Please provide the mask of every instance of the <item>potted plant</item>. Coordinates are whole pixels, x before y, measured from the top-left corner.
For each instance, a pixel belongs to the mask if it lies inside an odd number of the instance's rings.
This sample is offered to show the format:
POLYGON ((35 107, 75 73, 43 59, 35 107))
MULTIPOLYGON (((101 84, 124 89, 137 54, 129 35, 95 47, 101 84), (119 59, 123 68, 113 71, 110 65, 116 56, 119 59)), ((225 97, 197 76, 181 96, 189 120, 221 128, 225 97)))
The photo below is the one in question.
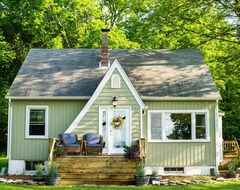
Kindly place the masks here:
POLYGON ((161 177, 160 175, 159 177, 158 171, 159 170, 155 169, 152 171, 152 175, 150 177, 151 182, 154 181, 160 181, 161 177))
POLYGON ((61 178, 58 172, 58 167, 57 163, 53 162, 49 164, 48 173, 47 177, 46 178, 46 184, 49 185, 54 186, 58 186, 60 183, 61 178))
POLYGON ((228 169, 227 176, 229 178, 236 178, 236 171, 238 164, 239 161, 237 159, 233 159, 233 160, 229 162, 228 167, 229 171, 228 169))
POLYGON ((137 166, 137 174, 134 176, 135 180, 137 186, 147 186, 149 184, 150 176, 147 176, 145 171, 144 168, 144 163, 141 161, 140 161, 137 166))
POLYGON ((140 153, 139 154, 138 147, 135 145, 129 146, 125 145, 124 148, 124 153, 125 151, 124 157, 127 158, 132 159, 130 158, 135 158, 139 157, 140 153))
POLYGON ((54 155, 57 156, 61 156, 65 154, 64 147, 64 146, 60 144, 56 146, 54 150, 54 155))
POLYGON ((46 180, 45 179, 44 175, 43 177, 44 165, 42 164, 36 164, 35 167, 35 175, 33 176, 33 180, 39 182, 46 180))

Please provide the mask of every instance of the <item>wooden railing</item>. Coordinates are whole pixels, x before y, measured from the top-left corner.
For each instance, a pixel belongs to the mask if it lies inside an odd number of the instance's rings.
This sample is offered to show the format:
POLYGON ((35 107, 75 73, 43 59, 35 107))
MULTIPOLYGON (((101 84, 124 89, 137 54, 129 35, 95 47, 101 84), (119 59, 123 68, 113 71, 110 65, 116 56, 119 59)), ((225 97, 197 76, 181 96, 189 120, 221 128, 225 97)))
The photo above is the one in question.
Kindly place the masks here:
POLYGON ((237 141, 223 141, 223 151, 224 155, 236 155, 238 158, 239 154, 239 146, 237 141))
POLYGON ((138 140, 138 145, 140 153, 140 158, 145 158, 146 156, 145 142, 145 138, 140 138, 142 139, 138 140))
POLYGON ((56 138, 50 138, 49 141, 49 154, 48 161, 50 165, 53 161, 54 155, 54 151, 55 145, 58 139, 56 138))

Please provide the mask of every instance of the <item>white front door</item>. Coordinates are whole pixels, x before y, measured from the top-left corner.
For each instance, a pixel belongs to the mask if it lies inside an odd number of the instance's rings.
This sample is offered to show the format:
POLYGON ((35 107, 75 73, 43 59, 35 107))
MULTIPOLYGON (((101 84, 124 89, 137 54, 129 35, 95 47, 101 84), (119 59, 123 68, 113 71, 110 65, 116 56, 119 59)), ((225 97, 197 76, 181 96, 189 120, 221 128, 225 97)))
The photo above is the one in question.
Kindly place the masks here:
POLYGON ((123 154, 124 152, 124 145, 130 145, 130 120, 131 122, 130 113, 130 109, 122 108, 108 108, 104 109, 100 109, 100 132, 103 136, 103 138, 105 142, 105 147, 103 153, 112 154, 123 154), (117 123, 113 124, 113 118, 120 118, 118 117, 123 118, 122 126, 118 126, 119 123, 117 123))

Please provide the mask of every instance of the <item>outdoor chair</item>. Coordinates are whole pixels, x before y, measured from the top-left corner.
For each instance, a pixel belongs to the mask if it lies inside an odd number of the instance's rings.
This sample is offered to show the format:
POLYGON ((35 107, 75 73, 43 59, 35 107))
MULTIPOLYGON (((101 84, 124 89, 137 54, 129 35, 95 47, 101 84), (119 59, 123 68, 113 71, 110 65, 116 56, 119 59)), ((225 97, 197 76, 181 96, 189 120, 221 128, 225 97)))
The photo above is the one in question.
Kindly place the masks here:
POLYGON ((84 135, 83 136, 83 150, 85 151, 85 155, 87 155, 89 153, 97 153, 102 155, 103 147, 104 147, 104 143, 102 135, 95 133, 88 133, 84 135))
POLYGON ((63 145, 64 146, 64 150, 66 154, 69 153, 78 153, 80 154, 82 150, 82 144, 78 139, 77 135, 72 133, 62 133, 64 134, 59 134, 59 139, 63 145))

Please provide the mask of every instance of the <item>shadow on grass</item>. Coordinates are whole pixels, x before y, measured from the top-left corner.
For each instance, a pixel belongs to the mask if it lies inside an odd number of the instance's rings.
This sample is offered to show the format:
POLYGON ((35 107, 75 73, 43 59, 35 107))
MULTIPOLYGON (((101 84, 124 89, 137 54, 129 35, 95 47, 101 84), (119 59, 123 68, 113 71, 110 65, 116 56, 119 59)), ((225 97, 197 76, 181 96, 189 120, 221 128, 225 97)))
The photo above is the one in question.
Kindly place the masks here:
POLYGON ((156 186, 139 187, 135 186, 90 186, 70 187, 59 187, 39 186, 35 186, 21 185, 5 184, 1 183, 0 185, 0 189, 3 190, 48 190, 50 189, 55 190, 59 189, 60 190, 65 190, 69 189, 78 190, 118 190, 122 189, 133 190, 210 190, 236 190, 240 189, 240 181, 236 182, 225 182, 214 184, 195 185, 179 186, 160 186, 162 187, 156 186))

